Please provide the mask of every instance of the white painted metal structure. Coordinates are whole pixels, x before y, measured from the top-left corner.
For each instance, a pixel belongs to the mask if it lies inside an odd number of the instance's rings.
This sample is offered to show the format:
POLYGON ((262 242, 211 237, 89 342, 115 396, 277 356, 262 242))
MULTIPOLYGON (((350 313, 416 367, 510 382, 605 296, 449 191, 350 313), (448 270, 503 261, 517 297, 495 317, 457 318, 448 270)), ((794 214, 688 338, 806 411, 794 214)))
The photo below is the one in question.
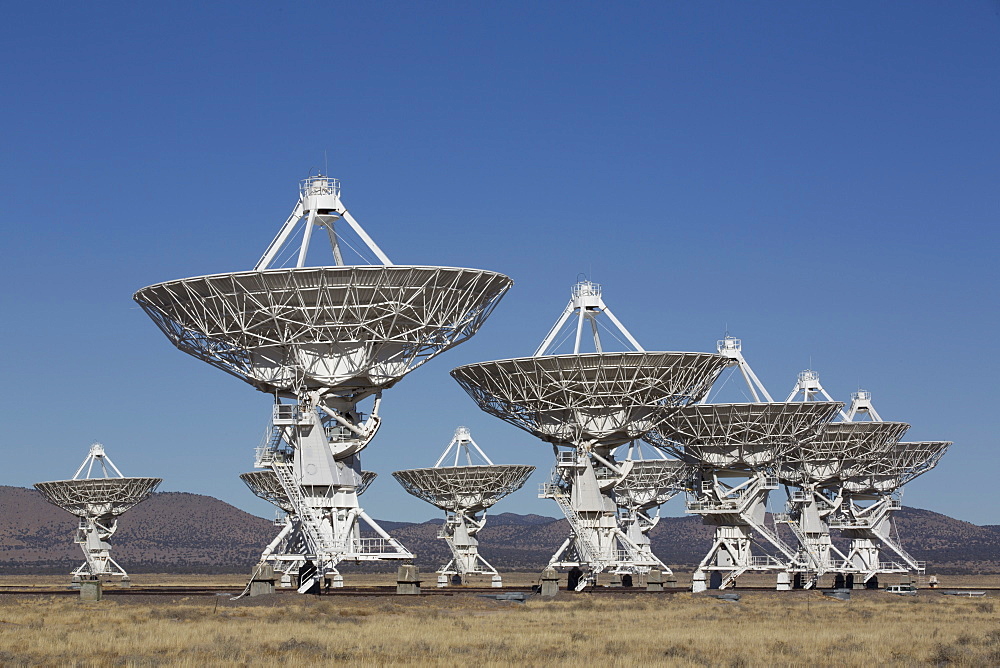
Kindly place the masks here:
MULTIPOLYGON (((799 542, 799 571, 812 575, 808 587, 826 572, 848 575, 852 580, 867 582, 879 573, 923 572, 924 564, 913 559, 890 534, 890 513, 900 507, 899 500, 888 495, 867 509, 856 502, 870 499, 877 486, 884 486, 894 476, 879 471, 885 468, 900 440, 910 426, 906 423, 882 421, 871 403, 871 394, 863 389, 853 394, 851 408, 840 413, 842 421, 828 425, 821 438, 795 450, 778 473, 785 484, 799 487, 789 494, 789 513, 783 517, 799 542), (831 528, 839 528, 853 540, 848 555, 834 546, 830 534, 831 528), (883 562, 879 556, 879 546, 889 547, 902 561, 883 562), (867 416, 873 421, 853 422, 857 416, 867 416)), ((817 394, 829 397, 819 381, 819 374, 811 369, 800 373, 789 399, 801 397, 806 400, 817 394)))
MULTIPOLYGON (((379 430, 381 394, 418 366, 474 335, 512 283, 507 276, 479 269, 394 265, 341 204, 339 181, 319 175, 302 182, 298 204, 253 271, 212 275, 165 282, 141 289, 133 297, 176 347, 243 380, 275 397, 269 433, 257 451, 256 467, 273 471, 300 521, 310 560, 318 566, 315 574, 301 583, 305 592, 344 561, 409 560, 414 556, 380 527, 358 505, 357 490, 363 484, 360 454, 379 430), (343 218, 381 265, 342 265, 346 242, 334 222, 343 218), (315 226, 326 230, 335 266, 306 267, 306 257, 315 226), (305 225, 293 268, 280 269, 274 267, 303 221, 305 225), (358 403, 374 396, 369 415, 362 412, 358 403)), ((278 559, 298 560, 300 555, 270 555, 278 559)))
POLYGON ((447 542, 453 558, 438 570, 438 586, 447 586, 451 576, 492 575, 492 587, 502 587, 502 579, 499 573, 479 552, 477 534, 486 524, 486 511, 501 499, 521 488, 535 467, 519 465, 495 465, 476 443, 467 428, 460 426, 433 468, 415 469, 397 471, 392 474, 408 493, 445 511, 446 519, 438 536, 447 542), (453 456, 452 464, 443 463, 453 456), (465 464, 461 463, 464 454, 465 464))
POLYGON ((645 352, 603 304, 599 285, 584 280, 573 287, 570 303, 532 357, 491 361, 459 367, 450 372, 484 411, 529 432, 552 445, 557 459, 551 482, 542 486, 540 497, 555 500, 571 525, 571 534, 549 562, 552 567, 587 566, 593 575, 602 571, 645 572, 664 565, 629 537, 616 520, 618 504, 612 490, 630 474, 634 461, 615 462, 611 451, 646 434, 675 409, 700 400, 728 360, 724 356, 705 353, 645 352), (597 317, 606 314, 621 336, 631 343, 636 352, 605 352, 598 333, 597 317), (575 314, 573 353, 560 355, 551 354, 558 346, 560 333, 575 314), (581 347, 585 325, 590 327, 596 353, 583 353, 581 347))
MULTIPOLYGON (((840 495, 844 500, 829 521, 830 529, 838 529, 851 541, 847 559, 849 568, 866 583, 884 573, 925 572, 926 564, 914 558, 905 550, 895 532, 892 514, 901 508, 902 485, 933 468, 950 446, 950 442, 936 441, 932 442, 897 442, 888 450, 858 461, 855 470, 840 478, 840 495), (895 555, 892 560, 882 561, 882 555, 885 548, 895 555)), ((884 422, 871 402, 871 392, 860 390, 852 394, 852 402, 847 414, 848 420, 866 417, 872 422, 884 422)))
POLYGON ((584 322, 588 323, 593 340, 595 352, 602 353, 603 349, 600 337, 598 316, 602 314, 608 318, 620 334, 624 336, 632 350, 640 351, 644 350, 631 334, 606 305, 603 300, 601 286, 588 280, 577 282, 572 288, 570 301, 534 354, 534 357, 552 354, 559 344, 559 336, 568 330, 575 334, 573 350, 574 354, 580 354, 583 335, 586 328, 584 322), (575 326, 566 327, 574 316, 576 320, 575 326))
MULTIPOLYGON (((731 364, 738 368, 755 403, 767 402, 771 403, 775 402, 765 387, 748 363, 742 353, 742 340, 732 336, 727 333, 723 339, 717 341, 717 352, 731 360, 731 364)), ((710 392, 701 403, 708 403, 711 396, 710 392)))
POLYGON ((844 501, 844 481, 864 477, 873 464, 889 453, 909 427, 907 423, 891 422, 836 422, 827 426, 821 437, 795 450, 779 473, 784 482, 799 487, 790 497, 788 524, 800 542, 800 561, 806 564, 802 571, 813 574, 813 581, 828 572, 853 574, 857 572, 846 555, 833 545, 830 536, 830 521, 841 511, 844 501))
MULTIPOLYGON (((903 423, 885 422, 873 406, 870 391, 860 390, 852 394, 851 407, 841 413, 843 421, 829 426, 825 440, 814 444, 816 449, 802 451, 782 469, 783 480, 800 488, 790 494, 788 522, 800 542, 800 554, 807 562, 802 572, 813 573, 814 580, 827 571, 842 574, 859 586, 863 583, 877 585, 877 574, 923 572, 926 566, 905 551, 894 531, 892 513, 901 509, 901 485, 934 467, 952 443, 943 441, 910 443, 900 441, 908 426, 903 423), (846 555, 831 544, 830 529, 838 529, 852 542, 846 555), (894 555, 891 560, 882 560, 882 551, 887 548, 894 555)), ((825 393, 814 370, 801 373, 792 394, 808 396, 807 391, 825 393)))
MULTIPOLYGON (((817 401, 821 397, 827 401, 834 401, 821 384, 819 378, 819 373, 810 369, 801 371, 798 375, 796 384, 786 399, 786 402, 799 401, 807 402, 810 401, 817 401)), ((842 409, 839 414, 842 419, 847 420, 847 415, 842 409)))
POLYGON ((613 488, 614 497, 619 507, 619 526, 633 544, 637 546, 641 556, 640 561, 660 564, 659 570, 670 572, 670 568, 653 553, 649 533, 660 521, 660 506, 686 489, 693 472, 693 468, 681 460, 666 458, 659 449, 654 449, 658 458, 644 458, 639 441, 634 441, 625 446, 627 453, 622 464, 628 468, 628 472, 613 488))
POLYGON ((674 450, 678 455, 699 463, 698 472, 688 505, 688 513, 701 515, 704 523, 716 527, 715 538, 709 552, 699 566, 702 571, 719 572, 722 576, 717 584, 721 589, 730 586, 746 571, 786 571, 795 558, 795 549, 780 539, 777 531, 766 523, 767 503, 770 491, 778 488, 777 465, 796 445, 816 438, 828 421, 843 405, 837 402, 776 403, 706 404, 684 408, 660 426, 659 434, 682 446, 674 450), (756 546, 762 554, 754 554, 756 546))
POLYGON ((704 403, 682 408, 646 436, 646 440, 692 464, 694 474, 688 488, 687 513, 700 515, 706 525, 716 527, 713 544, 698 568, 694 582, 699 588, 704 582, 706 572, 710 574, 713 587, 724 588, 734 585, 738 577, 748 571, 788 571, 796 559, 795 548, 781 539, 776 528, 767 524, 767 507, 770 491, 778 487, 776 472, 777 465, 797 442, 814 438, 844 404, 837 402, 775 402, 743 356, 741 341, 727 334, 717 345, 717 350, 738 368, 755 403, 718 404, 704 403))
POLYGON ((121 576, 124 583, 130 581, 126 572, 111 556, 109 540, 115 533, 119 516, 149 496, 163 480, 159 478, 125 477, 106 454, 102 444, 94 443, 72 479, 37 483, 33 485, 48 501, 78 517, 80 521, 74 541, 82 547, 86 560, 72 575, 79 577, 121 576), (90 477, 97 473, 100 477, 90 477))
MULTIPOLYGON (((276 517, 274 523, 280 529, 278 534, 262 553, 261 562, 269 563, 276 573, 280 573, 281 586, 290 587, 297 577, 301 566, 307 561, 307 556, 310 552, 300 517, 297 514, 273 469, 264 469, 240 474, 241 479, 255 495, 275 505, 280 511, 280 516, 276 517)), ((356 491, 357 496, 362 495, 377 477, 377 473, 370 471, 362 471, 361 482, 356 491)), ((343 578, 338 574, 334 574, 332 586, 343 587, 343 578)))

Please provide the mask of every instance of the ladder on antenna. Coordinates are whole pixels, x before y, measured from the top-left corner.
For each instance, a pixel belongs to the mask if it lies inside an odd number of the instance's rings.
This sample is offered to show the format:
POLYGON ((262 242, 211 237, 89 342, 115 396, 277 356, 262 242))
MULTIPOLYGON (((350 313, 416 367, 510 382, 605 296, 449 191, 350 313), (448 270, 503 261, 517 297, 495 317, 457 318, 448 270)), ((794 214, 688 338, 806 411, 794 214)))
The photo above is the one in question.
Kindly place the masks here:
POLYGON ((818 573, 822 574, 825 570, 819 560, 808 547, 809 544, 807 536, 801 530, 797 522, 786 513, 774 514, 775 524, 781 523, 786 525, 792 532, 802 548, 792 555, 793 566, 804 567, 811 565, 818 573), (809 563, 804 563, 802 558, 803 552, 806 558, 809 563))
MULTIPOLYGON (((336 548, 326 540, 322 528, 322 519, 306 504, 305 499, 291 469, 291 464, 283 462, 273 462, 272 467, 282 487, 299 517, 302 529, 316 554, 318 562, 324 559, 332 560, 337 552, 336 548)), ((317 567, 317 573, 310 581, 303 583, 300 589, 308 590, 315 580, 322 576, 317 567)))
POLYGON ((871 531, 882 543, 894 552, 907 563, 909 567, 918 573, 924 572, 926 567, 925 562, 919 562, 903 549, 902 546, 895 541, 886 533, 872 528, 871 531))
POLYGON ((796 559, 796 550, 783 541, 779 536, 762 522, 758 522, 748 513, 743 518, 757 533, 761 535, 773 546, 777 549, 790 561, 794 562, 796 559))
POLYGON ((590 537, 591 529, 584 524, 583 519, 573 507, 567 494, 558 485, 550 483, 541 484, 539 497, 550 498, 556 501, 570 525, 576 544, 584 546, 584 552, 589 553, 578 555, 583 559, 600 564, 599 570, 603 570, 606 561, 602 558, 598 546, 594 544, 590 537))

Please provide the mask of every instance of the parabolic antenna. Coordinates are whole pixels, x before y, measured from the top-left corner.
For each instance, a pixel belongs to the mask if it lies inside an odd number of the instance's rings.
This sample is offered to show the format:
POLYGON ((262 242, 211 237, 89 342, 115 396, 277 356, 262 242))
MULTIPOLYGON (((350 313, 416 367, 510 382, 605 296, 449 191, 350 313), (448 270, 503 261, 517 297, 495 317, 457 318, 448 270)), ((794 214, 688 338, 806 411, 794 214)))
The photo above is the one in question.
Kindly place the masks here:
POLYGON ((463 509, 469 512, 476 512, 487 509, 504 497, 521 488, 535 467, 520 465, 476 465, 472 466, 445 466, 437 468, 412 469, 393 472, 394 476, 407 492, 445 511, 456 511, 463 509))
POLYGON ((694 469, 687 463, 673 459, 631 459, 639 448, 638 442, 628 445, 628 458, 622 464, 625 473, 614 486, 613 494, 619 509, 619 526, 638 551, 640 562, 655 563, 659 561, 652 551, 649 533, 659 522, 659 507, 684 490, 691 478, 694 469), (655 514, 648 512, 655 508, 655 514))
POLYGON ((335 566, 343 561, 410 560, 414 556, 371 519, 358 504, 357 495, 364 487, 359 455, 379 431, 381 393, 418 366, 475 334, 513 282, 506 276, 490 271, 448 267, 395 265, 343 206, 339 180, 321 175, 302 180, 296 206, 253 270, 173 280, 140 289, 133 297, 176 347, 276 397, 267 435, 257 451, 256 468, 273 471, 283 494, 280 498, 270 481, 249 480, 250 488, 292 508, 285 530, 262 554, 262 559, 284 567, 285 577, 309 560, 317 571, 301 574, 299 592, 311 591, 328 574, 340 578, 335 566), (333 266, 306 267, 311 238, 317 230, 329 240, 333 266), (360 411, 357 404, 374 395, 370 413, 360 411), (285 261, 298 243, 294 267, 280 268, 285 261), (361 261, 345 264, 344 253, 349 248, 361 261), (342 232, 353 232, 362 243, 355 245, 342 232), (366 524, 378 537, 366 536, 361 523, 366 524), (365 264, 374 255, 376 264, 365 264))
MULTIPOLYGON (((294 509, 274 471, 265 469, 240 474, 240 478, 255 495, 271 503, 287 513, 293 513, 294 509)), ((378 473, 371 471, 362 471, 361 484, 357 489, 357 494, 361 495, 377 477, 378 473)))
MULTIPOLYGON (((852 476, 845 477, 842 482, 845 501, 829 526, 837 528, 851 541, 847 562, 867 582, 881 573, 897 573, 910 571, 924 572, 926 564, 918 561, 904 549, 893 527, 892 513, 901 508, 901 501, 896 493, 904 484, 935 467, 952 443, 943 441, 897 442, 878 458, 869 462, 852 476), (900 561, 885 561, 883 554, 884 547, 898 555, 900 561), (861 501, 873 501, 865 506, 861 501)), ((851 410, 849 415, 856 415, 857 411, 851 410)), ((878 415, 870 408, 876 420, 878 415)))
POLYGON ((552 567, 588 566, 592 575, 609 569, 619 573, 647 573, 653 568, 670 571, 646 546, 631 539, 619 525, 613 488, 627 476, 634 462, 614 463, 611 450, 641 437, 678 408, 701 399, 730 359, 718 354, 645 351, 603 301, 601 285, 585 280, 573 285, 569 302, 532 357, 507 359, 461 366, 450 372, 482 410, 516 426, 555 446, 557 461, 551 482, 543 485, 539 496, 555 500, 570 524, 571 534, 548 563, 552 567), (611 339, 631 346, 633 351, 607 352, 604 345, 611 339), (585 329, 592 335, 594 353, 582 352, 585 329), (553 354, 563 342, 572 340, 572 354, 553 354), (601 327, 607 332, 602 342, 601 327))
POLYGON ((696 460, 717 468, 757 467, 770 465, 787 454, 795 444, 817 437, 823 427, 844 405, 839 402, 776 402, 771 403, 717 404, 702 404, 686 406, 675 412, 657 429, 647 435, 647 440, 683 458, 696 460))
POLYGON ((799 444, 793 451, 788 461, 795 465, 781 469, 781 476, 793 483, 806 482, 820 483, 862 475, 871 469, 871 463, 885 457, 909 428, 910 424, 899 422, 836 422, 827 424, 821 435, 813 440, 799 444))
POLYGON ((703 403, 683 407, 645 436, 645 440, 690 463, 695 470, 688 492, 687 513, 701 515, 703 524, 714 527, 714 539, 708 552, 699 565, 693 580, 693 590, 698 591, 705 587, 706 572, 711 572, 716 587, 725 588, 733 585, 742 574, 748 571, 786 570, 795 557, 795 549, 784 542, 774 527, 767 524, 767 506, 770 492, 778 487, 774 471, 777 465, 797 444, 813 439, 844 404, 837 402, 775 402, 742 354, 742 341, 728 334, 717 342, 717 350, 738 368, 754 401, 750 403, 703 403))
POLYGON ((513 281, 495 272, 472 269, 391 265, 300 268, 233 273, 174 280, 138 290, 133 297, 177 348, 240 378, 262 391, 286 393, 303 389, 336 388, 341 392, 350 391, 357 400, 395 384, 400 378, 438 354, 468 339, 479 329, 513 281))
POLYGON ((898 442, 893 448, 894 459, 893 466, 893 472, 899 476, 898 486, 902 486, 935 467, 953 443, 949 441, 924 441, 920 442, 898 442))
POLYGON ((478 542, 476 535, 485 524, 485 511, 505 496, 521 488, 535 467, 520 465, 495 465, 473 440, 467 427, 459 427, 435 467, 397 471, 392 474, 408 493, 446 511, 446 522, 439 537, 446 539, 454 558, 439 570, 439 585, 447 584, 449 575, 492 574, 494 586, 501 586, 502 582, 498 573, 478 552, 478 542), (454 449, 456 465, 441 465, 454 449), (464 453, 467 465, 457 465, 461 453, 464 453), (474 451, 484 463, 472 464, 474 451))
POLYGON ((614 491, 620 505, 627 508, 646 509, 661 505, 680 490, 690 477, 692 471, 691 466, 682 461, 674 459, 649 459, 647 460, 632 460, 627 474, 614 486, 614 491))
POLYGON ((159 478, 123 478, 77 479, 36 483, 34 487, 51 503, 81 518, 108 516, 119 516, 149 496, 163 480, 159 478))
POLYGON ((703 396, 728 360, 718 355, 703 353, 641 351, 530 357, 502 360, 465 365, 452 370, 452 375, 484 411, 519 427, 545 441, 560 444, 576 444, 590 441, 604 448, 615 447, 641 436, 653 428, 674 410, 703 396))
POLYGON ((148 497, 163 480, 159 478, 124 477, 106 454, 102 444, 94 443, 73 479, 35 483, 35 487, 47 501, 82 519, 74 541, 82 546, 87 562, 74 571, 74 575, 96 577, 103 575, 121 575, 123 582, 128 582, 127 572, 110 557, 110 546, 107 541, 115 533, 119 516, 148 497), (103 477, 90 477, 95 472, 95 464, 103 477))

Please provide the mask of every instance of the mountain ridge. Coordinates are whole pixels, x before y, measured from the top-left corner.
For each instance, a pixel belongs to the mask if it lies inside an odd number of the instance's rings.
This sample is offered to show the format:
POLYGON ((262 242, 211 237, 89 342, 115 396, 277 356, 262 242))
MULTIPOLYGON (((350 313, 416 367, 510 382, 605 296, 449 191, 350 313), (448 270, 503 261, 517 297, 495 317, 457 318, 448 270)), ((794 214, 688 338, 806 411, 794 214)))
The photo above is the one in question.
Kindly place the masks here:
MULTIPOLYGON (((208 573, 248 572, 279 530, 272 521, 252 515, 214 497, 184 492, 159 492, 121 516, 118 531, 111 541, 115 558, 129 572, 208 573)), ((66 573, 83 562, 82 552, 72 540, 77 518, 45 501, 37 491, 27 488, 0 486, 0 503, 6 512, 0 516, 0 574, 27 573, 66 573)), ((979 526, 930 511, 906 507, 897 514, 897 523, 904 546, 916 559, 930 562, 930 573, 1000 573, 1000 525, 979 526)), ((504 513, 492 514, 480 535, 482 555, 500 570, 540 570, 570 532, 566 520, 534 514, 504 513)), ((663 517, 650 534, 654 552, 674 568, 689 569, 698 563, 710 546, 713 531, 695 517, 663 517)), ((451 558, 445 542, 437 537, 443 519, 435 518, 420 522, 378 521, 417 556, 415 564, 431 572, 451 558)), ((345 564, 343 570, 360 570, 355 565, 345 564)), ((383 570, 394 568, 392 564, 385 564, 383 570)))

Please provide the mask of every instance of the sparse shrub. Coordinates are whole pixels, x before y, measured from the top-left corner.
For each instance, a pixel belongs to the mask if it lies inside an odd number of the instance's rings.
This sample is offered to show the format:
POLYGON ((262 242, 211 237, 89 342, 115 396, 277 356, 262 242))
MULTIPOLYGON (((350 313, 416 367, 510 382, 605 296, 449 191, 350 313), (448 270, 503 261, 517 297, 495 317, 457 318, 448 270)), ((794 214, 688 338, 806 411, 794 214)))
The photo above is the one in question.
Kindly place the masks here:
POLYGON ((325 647, 318 643, 306 640, 302 640, 292 637, 278 645, 278 650, 282 653, 295 653, 301 655, 317 657, 318 658, 325 654, 325 647))
POLYGON ((627 646, 625 642, 620 640, 612 640, 605 643, 605 652, 610 655, 617 656, 627 652, 627 646))
POLYGON ((949 644, 940 643, 936 643, 933 648, 929 658, 929 662, 937 666, 949 665, 959 659, 960 653, 957 648, 949 644))
POLYGON ((687 657, 689 653, 688 649, 681 645, 675 644, 670 644, 663 651, 663 656, 667 658, 681 659, 687 657))
POLYGON ((978 602, 976 605, 976 610, 982 613, 993 613, 995 608, 994 603, 990 602, 978 602))
POLYGON ((774 654, 787 655, 796 654, 797 650, 789 643, 783 640, 779 640, 772 644, 772 650, 774 654))

